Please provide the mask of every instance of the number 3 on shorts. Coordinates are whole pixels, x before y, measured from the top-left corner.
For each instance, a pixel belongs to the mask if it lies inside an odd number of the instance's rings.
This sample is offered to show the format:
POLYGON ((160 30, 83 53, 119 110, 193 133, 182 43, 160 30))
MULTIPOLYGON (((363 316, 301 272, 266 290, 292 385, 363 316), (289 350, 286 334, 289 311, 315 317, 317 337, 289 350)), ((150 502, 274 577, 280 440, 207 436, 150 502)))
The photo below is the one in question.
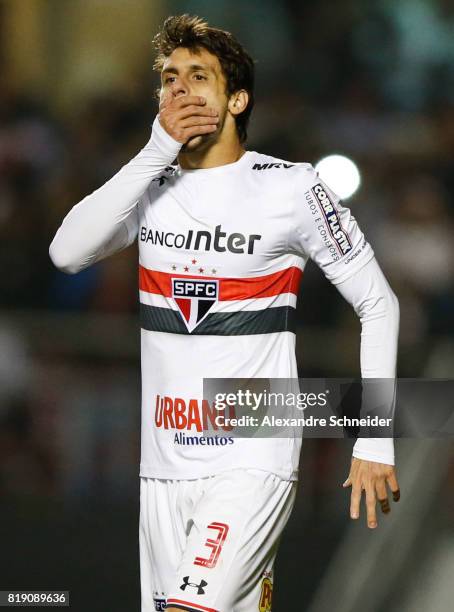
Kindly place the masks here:
POLYGON ((194 561, 194 565, 198 565, 207 568, 214 568, 218 560, 222 550, 223 545, 227 536, 229 529, 228 525, 224 523, 212 522, 206 528, 218 531, 216 539, 207 538, 204 545, 212 550, 209 558, 196 557, 194 561))

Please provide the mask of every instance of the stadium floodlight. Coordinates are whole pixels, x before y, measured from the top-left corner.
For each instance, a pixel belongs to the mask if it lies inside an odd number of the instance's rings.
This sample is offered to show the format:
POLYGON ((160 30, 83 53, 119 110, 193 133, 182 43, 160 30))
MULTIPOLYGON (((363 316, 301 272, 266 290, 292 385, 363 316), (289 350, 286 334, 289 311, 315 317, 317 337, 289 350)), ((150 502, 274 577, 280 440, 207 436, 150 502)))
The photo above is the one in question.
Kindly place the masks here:
POLYGON ((320 178, 342 199, 346 199, 352 196, 360 186, 361 180, 360 174, 358 168, 354 162, 346 156, 334 154, 326 157, 319 161, 315 166, 315 168, 319 174, 320 178))

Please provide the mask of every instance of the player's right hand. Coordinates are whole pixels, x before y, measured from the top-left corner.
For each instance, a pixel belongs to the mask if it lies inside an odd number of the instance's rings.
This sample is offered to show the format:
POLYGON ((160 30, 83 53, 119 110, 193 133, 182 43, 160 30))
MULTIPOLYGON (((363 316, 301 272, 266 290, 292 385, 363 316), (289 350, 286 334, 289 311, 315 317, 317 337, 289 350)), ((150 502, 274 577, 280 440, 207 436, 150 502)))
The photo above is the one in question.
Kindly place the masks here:
POLYGON ((204 97, 187 95, 175 97, 168 91, 161 101, 159 109, 159 122, 169 135, 179 142, 185 144, 191 137, 212 133, 217 129, 217 125, 219 121, 218 113, 215 109, 206 107, 206 100, 204 97))

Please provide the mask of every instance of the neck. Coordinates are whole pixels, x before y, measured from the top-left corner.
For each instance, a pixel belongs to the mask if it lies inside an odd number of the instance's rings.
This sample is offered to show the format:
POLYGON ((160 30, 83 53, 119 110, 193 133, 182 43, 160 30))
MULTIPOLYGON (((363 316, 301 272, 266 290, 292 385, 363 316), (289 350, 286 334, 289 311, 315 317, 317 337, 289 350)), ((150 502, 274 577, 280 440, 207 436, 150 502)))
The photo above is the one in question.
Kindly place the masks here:
POLYGON ((205 148, 192 151, 183 151, 178 156, 178 161, 181 168, 186 169, 198 169, 211 168, 228 164, 233 163, 239 160, 246 151, 239 141, 237 137, 230 139, 224 139, 210 144, 205 148))

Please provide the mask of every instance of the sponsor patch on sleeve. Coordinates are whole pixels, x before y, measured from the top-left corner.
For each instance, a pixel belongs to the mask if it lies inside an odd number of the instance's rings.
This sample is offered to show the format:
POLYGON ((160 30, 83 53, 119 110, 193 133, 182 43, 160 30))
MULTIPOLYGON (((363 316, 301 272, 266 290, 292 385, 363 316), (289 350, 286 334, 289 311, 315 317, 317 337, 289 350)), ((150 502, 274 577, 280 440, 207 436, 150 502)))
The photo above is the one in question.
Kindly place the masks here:
POLYGON ((352 243, 348 234, 342 227, 338 213, 332 201, 326 191, 320 183, 311 188, 322 213, 328 229, 333 241, 337 248, 341 257, 345 255, 351 251, 353 247, 352 243))

